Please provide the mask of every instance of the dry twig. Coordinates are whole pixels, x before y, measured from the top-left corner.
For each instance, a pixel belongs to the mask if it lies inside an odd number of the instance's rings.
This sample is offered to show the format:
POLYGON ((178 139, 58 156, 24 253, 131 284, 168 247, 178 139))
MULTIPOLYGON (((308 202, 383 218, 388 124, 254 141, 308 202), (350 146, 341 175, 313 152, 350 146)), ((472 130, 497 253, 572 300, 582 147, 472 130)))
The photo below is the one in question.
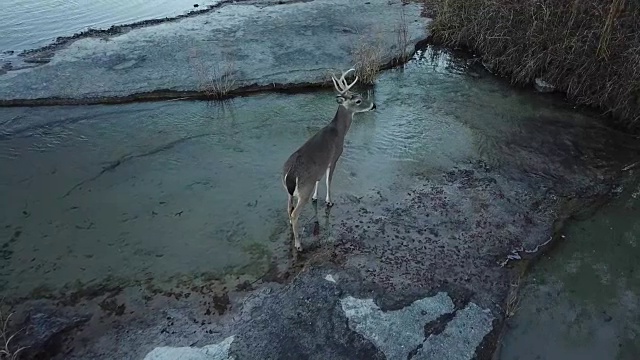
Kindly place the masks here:
POLYGON ((369 84, 373 84, 377 78, 381 69, 385 53, 384 43, 378 31, 374 31, 367 34, 362 34, 358 36, 352 49, 352 58, 356 70, 355 75, 358 76, 360 83, 369 84))
POLYGON ((408 25, 405 11, 403 6, 401 12, 399 23, 396 25, 396 30, 395 28, 398 49, 399 53, 397 60, 400 63, 405 63, 407 60, 406 50, 409 44, 409 36, 408 25))
POLYGON ((0 360, 17 360, 19 357, 21 352, 25 350, 28 347, 20 347, 16 349, 12 349, 11 343, 15 338, 23 329, 19 330, 9 336, 9 323, 13 313, 11 313, 4 319, 4 313, 0 309, 0 320, 2 323, 2 328, 0 332, 0 338, 2 342, 0 345, 0 360))

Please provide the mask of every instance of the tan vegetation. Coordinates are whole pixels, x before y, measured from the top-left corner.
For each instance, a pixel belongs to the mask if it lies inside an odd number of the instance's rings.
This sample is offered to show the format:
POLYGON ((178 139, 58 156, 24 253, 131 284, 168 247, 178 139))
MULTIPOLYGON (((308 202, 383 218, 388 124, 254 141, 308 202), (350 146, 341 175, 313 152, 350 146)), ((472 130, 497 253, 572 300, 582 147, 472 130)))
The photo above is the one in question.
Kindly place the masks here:
POLYGON ((526 271, 526 266, 522 266, 520 270, 519 270, 510 284, 509 291, 506 300, 504 309, 506 318, 510 318, 514 316, 520 308, 520 299, 519 295, 521 287, 526 271))
POLYGON ((399 54, 395 61, 401 64, 405 63, 408 59, 405 53, 406 49, 409 44, 409 34, 408 25, 405 12, 404 7, 402 7, 400 19, 395 29, 396 37, 396 44, 399 50, 399 54))
POLYGON ((358 76, 360 82, 364 84, 373 84, 377 78, 382 67, 386 52, 384 42, 378 31, 372 34, 362 34, 358 36, 352 49, 352 58, 355 65, 355 75, 358 76))
POLYGON ((231 57, 227 56, 225 60, 212 66, 206 66, 199 56, 195 48, 190 55, 190 62, 194 70, 196 78, 199 82, 199 90, 204 93, 207 98, 212 99, 222 99, 228 96, 230 92, 233 88, 236 82, 235 73, 235 63, 231 57))
POLYGON ((579 104, 599 107, 630 126, 638 126, 640 118, 640 8, 637 2, 621 0, 437 0, 426 0, 427 6, 431 6, 435 17, 432 28, 435 40, 449 46, 465 46, 478 53, 495 73, 509 78, 513 83, 522 84, 532 83, 536 78, 540 78, 566 93, 568 98, 579 104))
MULTIPOLYGON (((389 56, 388 44, 385 44, 382 34, 381 29, 374 29, 365 33, 359 33, 352 47, 351 52, 352 58, 356 71, 355 75, 358 76, 360 82, 369 85, 374 83, 383 67, 388 64, 383 63, 389 56)), ((404 51, 409 44, 409 32, 408 25, 404 8, 402 7, 399 20, 394 29, 397 52, 393 65, 404 64, 408 59, 404 51)))

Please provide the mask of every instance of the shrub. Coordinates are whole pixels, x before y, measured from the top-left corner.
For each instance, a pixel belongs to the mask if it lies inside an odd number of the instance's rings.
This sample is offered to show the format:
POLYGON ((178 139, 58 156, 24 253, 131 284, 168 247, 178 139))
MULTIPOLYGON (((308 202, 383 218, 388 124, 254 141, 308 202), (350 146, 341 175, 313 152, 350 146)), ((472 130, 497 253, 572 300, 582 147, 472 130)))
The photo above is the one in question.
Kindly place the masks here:
POLYGON ((624 0, 427 0, 427 6, 431 6, 435 16, 432 26, 433 39, 448 46, 464 46, 478 53, 495 73, 507 77, 515 84, 530 83, 539 78, 554 85, 557 90, 565 92, 568 98, 579 104, 599 107, 631 127, 638 127, 640 118, 640 12, 638 3, 624 0))
POLYGON ((373 84, 377 78, 382 67, 385 53, 384 41, 380 37, 379 32, 372 35, 370 34, 358 36, 356 41, 352 49, 352 58, 355 65, 355 73, 358 77, 360 82, 366 84, 373 84))
POLYGON ((233 60, 228 56, 224 58, 222 62, 209 67, 200 59, 196 50, 192 48, 190 55, 190 61, 195 72, 195 75, 199 83, 199 89, 208 99, 225 99, 233 89, 236 82, 235 75, 235 65, 233 60))

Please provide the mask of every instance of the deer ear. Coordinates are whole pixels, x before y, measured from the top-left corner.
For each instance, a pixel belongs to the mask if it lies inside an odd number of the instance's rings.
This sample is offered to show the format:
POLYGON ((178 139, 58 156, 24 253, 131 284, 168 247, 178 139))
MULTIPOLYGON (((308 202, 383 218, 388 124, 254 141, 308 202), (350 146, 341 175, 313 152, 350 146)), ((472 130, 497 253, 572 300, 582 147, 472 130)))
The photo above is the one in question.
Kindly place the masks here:
POLYGON ((340 104, 344 103, 345 99, 342 95, 337 95, 336 98, 337 103, 340 104))

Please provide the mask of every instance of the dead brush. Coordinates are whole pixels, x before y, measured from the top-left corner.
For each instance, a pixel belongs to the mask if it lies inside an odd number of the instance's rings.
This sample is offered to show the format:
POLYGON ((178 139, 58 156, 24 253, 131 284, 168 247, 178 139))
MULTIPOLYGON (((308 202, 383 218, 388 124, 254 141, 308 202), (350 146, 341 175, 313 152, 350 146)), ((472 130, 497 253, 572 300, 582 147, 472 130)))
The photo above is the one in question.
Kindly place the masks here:
POLYGON ((522 283, 526 274, 529 264, 528 262, 519 262, 514 269, 514 271, 506 300, 504 309, 506 318, 511 318, 517 313, 520 308, 520 292, 522 288, 522 283))
POLYGON ((399 21, 396 25, 395 29, 396 39, 396 44, 398 48, 399 54, 395 61, 399 64, 404 64, 408 59, 406 52, 406 50, 409 44, 409 34, 408 25, 405 12, 404 7, 402 7, 399 21))
POLYGON ((506 300, 505 309, 505 314, 508 319, 514 316, 520 308, 520 300, 519 293, 521 278, 519 278, 510 284, 510 289, 506 300))
POLYGON ((230 56, 226 56, 222 62, 209 67, 205 65, 198 55, 197 50, 192 49, 190 56, 190 62, 194 70, 197 79, 199 83, 199 90, 204 93, 208 99, 215 99, 219 100, 227 97, 233 89, 236 82, 235 75, 235 63, 230 56))
POLYGON ((367 35, 359 35, 356 40, 351 52, 353 62, 355 65, 355 74, 362 83, 370 85, 374 84, 381 70, 386 52, 383 40, 377 31, 375 36, 367 35))
POLYGON ((28 347, 18 347, 16 348, 12 346, 12 342, 15 338, 23 329, 10 334, 9 329, 9 323, 13 313, 10 313, 5 319, 4 313, 0 308, 0 320, 2 323, 2 328, 0 331, 0 360, 15 360, 19 359, 21 352, 25 350, 28 347))
POLYGON ((436 14, 431 29, 435 40, 448 46, 463 46, 477 52, 485 62, 491 64, 495 74, 509 78, 515 84, 530 84, 537 78, 541 78, 567 94, 568 98, 578 104, 597 107, 619 119, 631 129, 640 125, 640 35, 640 3, 623 0, 475 0, 426 0, 426 4, 436 14))

